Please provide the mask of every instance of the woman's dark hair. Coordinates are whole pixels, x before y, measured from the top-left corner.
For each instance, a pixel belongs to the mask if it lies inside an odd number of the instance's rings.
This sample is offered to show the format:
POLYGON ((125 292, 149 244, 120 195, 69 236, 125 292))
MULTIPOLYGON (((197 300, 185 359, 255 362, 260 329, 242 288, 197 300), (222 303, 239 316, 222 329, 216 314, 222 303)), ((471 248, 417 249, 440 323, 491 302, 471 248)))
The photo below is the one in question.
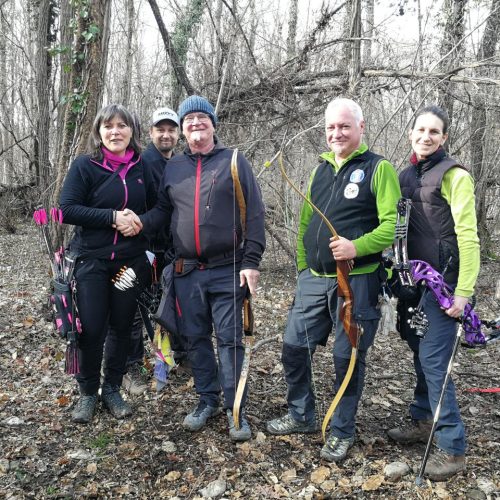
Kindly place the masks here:
POLYGON ((440 107, 436 105, 431 105, 425 107, 420 110, 415 114, 411 128, 414 129, 416 121, 421 115, 428 114, 432 114, 439 118, 443 123, 443 134, 447 133, 449 125, 449 118, 448 114, 445 110, 440 107))
POLYGON ((102 123, 112 120, 115 116, 119 116, 132 130, 132 134, 129 146, 139 155, 141 151, 140 140, 140 131, 137 120, 137 117, 130 112, 127 108, 119 104, 110 104, 110 105, 103 107, 97 114, 94 120, 88 142, 88 153, 92 155, 93 157, 102 158, 102 153, 101 149, 102 143, 100 133, 100 127, 102 123))

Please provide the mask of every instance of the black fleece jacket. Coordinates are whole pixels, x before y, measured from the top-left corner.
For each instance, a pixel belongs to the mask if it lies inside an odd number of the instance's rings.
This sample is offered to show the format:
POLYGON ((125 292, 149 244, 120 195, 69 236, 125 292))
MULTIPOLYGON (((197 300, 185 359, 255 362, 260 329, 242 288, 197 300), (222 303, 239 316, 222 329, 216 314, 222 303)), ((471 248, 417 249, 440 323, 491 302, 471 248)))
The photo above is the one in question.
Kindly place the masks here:
POLYGON ((217 142, 213 150, 205 155, 191 153, 189 149, 169 160, 158 194, 158 202, 154 209, 140 217, 146 231, 156 230, 165 224, 171 231, 176 256, 219 265, 236 261, 241 263, 242 268, 257 269, 265 248, 264 209, 260 189, 253 174, 249 163, 242 154, 238 154, 238 173, 246 204, 246 236, 243 242, 238 203, 235 198, 233 182, 230 169, 232 150, 217 142))
MULTIPOLYGON (((143 162, 146 168, 149 168, 153 177, 156 190, 160 187, 164 172, 167 167, 168 160, 164 157, 154 144, 151 142, 141 156, 143 162)), ((148 232, 144 232, 150 243, 150 249, 154 252, 165 252, 171 247, 172 243, 166 226, 162 226, 158 231, 148 232)))
POLYGON ((79 226, 71 243, 71 249, 83 257, 118 259, 138 256, 148 248, 146 236, 140 234, 135 237, 124 237, 117 230, 112 228, 113 211, 128 208, 140 215, 156 203, 156 188, 150 171, 144 165, 139 155, 134 155, 130 166, 124 174, 125 169, 103 188, 99 188, 113 175, 113 170, 103 164, 102 160, 83 155, 76 158, 70 167, 63 186, 60 198, 60 205, 65 223, 79 226))

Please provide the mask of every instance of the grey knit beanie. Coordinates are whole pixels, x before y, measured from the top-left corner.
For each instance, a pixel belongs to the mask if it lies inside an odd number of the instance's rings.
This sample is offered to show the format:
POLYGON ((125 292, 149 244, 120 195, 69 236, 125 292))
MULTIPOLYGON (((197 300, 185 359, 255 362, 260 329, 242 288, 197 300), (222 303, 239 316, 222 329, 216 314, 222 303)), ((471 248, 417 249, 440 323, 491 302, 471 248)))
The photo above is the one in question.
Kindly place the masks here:
POLYGON ((218 121, 215 113, 215 109, 209 101, 203 97, 196 95, 192 95, 185 99, 180 105, 177 113, 180 121, 180 125, 182 129, 183 120, 185 116, 190 113, 199 112, 207 114, 210 118, 214 127, 216 127, 218 121))

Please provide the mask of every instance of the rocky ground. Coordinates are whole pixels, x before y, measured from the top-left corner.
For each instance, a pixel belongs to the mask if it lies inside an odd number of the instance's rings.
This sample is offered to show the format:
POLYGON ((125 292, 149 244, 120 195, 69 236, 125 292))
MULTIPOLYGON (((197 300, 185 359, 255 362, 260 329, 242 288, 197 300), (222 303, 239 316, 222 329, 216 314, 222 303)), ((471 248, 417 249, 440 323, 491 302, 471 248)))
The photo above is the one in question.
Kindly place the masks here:
MULTIPOLYGON (((283 259, 270 248, 263 268, 261 293, 254 304, 257 319, 256 340, 269 340, 253 353, 249 381, 251 389, 247 411, 254 432, 252 441, 236 445, 229 441, 225 414, 215 418, 200 433, 186 433, 179 424, 197 399, 190 378, 184 373, 172 373, 168 387, 158 395, 152 388, 145 396, 129 398, 136 412, 129 420, 118 422, 101 408, 91 426, 77 426, 69 420, 70 409, 77 397, 74 381, 63 373, 63 344, 53 331, 46 309, 49 281, 47 261, 41 250, 36 228, 24 222, 15 235, 0 233, 0 498, 197 498, 218 495, 223 498, 410 498, 475 499, 500 498, 500 420, 499 393, 467 392, 471 389, 500 387, 499 342, 490 344, 485 350, 460 348, 454 368, 458 396, 468 433, 467 472, 445 483, 429 483, 418 489, 413 482, 425 446, 401 447, 387 440, 385 430, 406 420, 414 379, 409 351, 395 333, 379 334, 370 356, 365 391, 358 415, 357 441, 348 458, 339 466, 320 460, 321 435, 273 437, 265 433, 265 421, 286 411, 285 388, 280 361, 281 338, 296 279, 291 263, 276 264, 283 259), (385 466, 397 461, 406 463, 411 470, 399 480, 391 480, 384 472, 385 466)), ((495 285, 500 274, 500 262, 484 261, 478 289, 478 311, 488 320, 500 316, 500 303, 495 298, 495 285)), ((324 414, 332 398, 331 343, 325 348, 319 349, 314 359, 314 376, 320 413, 324 414)))

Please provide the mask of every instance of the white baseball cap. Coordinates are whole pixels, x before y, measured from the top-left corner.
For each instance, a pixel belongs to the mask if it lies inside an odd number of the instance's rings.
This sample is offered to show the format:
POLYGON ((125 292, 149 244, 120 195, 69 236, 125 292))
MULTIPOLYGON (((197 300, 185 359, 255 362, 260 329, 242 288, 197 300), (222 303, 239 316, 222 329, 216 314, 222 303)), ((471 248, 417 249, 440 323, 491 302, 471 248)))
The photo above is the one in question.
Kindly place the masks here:
POLYGON ((180 125, 178 115, 174 111, 166 107, 162 107, 164 108, 159 108, 155 110, 152 117, 151 124, 153 126, 157 125, 160 121, 167 120, 174 122, 178 126, 180 125))

